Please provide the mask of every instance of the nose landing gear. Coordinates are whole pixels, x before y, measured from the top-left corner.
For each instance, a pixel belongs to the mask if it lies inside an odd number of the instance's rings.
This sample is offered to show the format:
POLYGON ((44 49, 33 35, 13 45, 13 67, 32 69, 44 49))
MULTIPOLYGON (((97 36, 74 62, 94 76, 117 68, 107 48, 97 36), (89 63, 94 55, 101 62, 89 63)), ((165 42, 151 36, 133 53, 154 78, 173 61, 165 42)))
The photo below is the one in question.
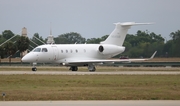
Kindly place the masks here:
POLYGON ((37 71, 37 69, 38 68, 34 67, 33 66, 32 71, 37 71))
POLYGON ((37 65, 37 63, 33 63, 32 71, 37 71, 37 68, 34 66, 37 65))

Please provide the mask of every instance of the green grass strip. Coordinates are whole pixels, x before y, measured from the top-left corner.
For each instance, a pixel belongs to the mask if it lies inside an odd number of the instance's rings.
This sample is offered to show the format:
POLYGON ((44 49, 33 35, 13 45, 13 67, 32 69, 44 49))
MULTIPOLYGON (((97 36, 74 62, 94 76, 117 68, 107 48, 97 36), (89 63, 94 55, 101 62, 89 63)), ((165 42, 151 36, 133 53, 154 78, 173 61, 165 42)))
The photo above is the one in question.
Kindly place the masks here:
MULTIPOLYGON (((0 93, 6 92, 6 98, 5 96, 6 101, 11 101, 20 100, 24 101, 37 100, 180 100, 180 75, 0 75, 0 93)), ((4 99, 2 98, 0 101, 4 99)))

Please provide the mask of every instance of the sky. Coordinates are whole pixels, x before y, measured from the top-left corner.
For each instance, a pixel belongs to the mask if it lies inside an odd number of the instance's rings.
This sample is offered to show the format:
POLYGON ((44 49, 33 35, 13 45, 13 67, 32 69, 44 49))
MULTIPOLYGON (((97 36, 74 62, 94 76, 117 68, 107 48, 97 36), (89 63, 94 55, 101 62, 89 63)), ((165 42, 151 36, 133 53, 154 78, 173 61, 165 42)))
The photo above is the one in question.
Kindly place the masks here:
POLYGON ((32 37, 36 33, 37 33, 44 38, 47 38, 50 33, 50 26, 52 29, 52 35, 56 37, 61 34, 72 32, 76 32, 80 34, 87 39, 90 38, 97 38, 111 33, 116 26, 112 23, 121 22, 153 22, 156 24, 150 25, 132 26, 127 33, 131 34, 135 34, 139 30, 144 31, 148 30, 149 32, 153 32, 156 34, 161 34, 162 37, 168 40, 170 39, 169 34, 176 31, 180 29, 180 0, 0 0, 0 31, 9 30, 16 34, 21 34, 21 28, 26 27, 28 31, 28 37, 32 37))

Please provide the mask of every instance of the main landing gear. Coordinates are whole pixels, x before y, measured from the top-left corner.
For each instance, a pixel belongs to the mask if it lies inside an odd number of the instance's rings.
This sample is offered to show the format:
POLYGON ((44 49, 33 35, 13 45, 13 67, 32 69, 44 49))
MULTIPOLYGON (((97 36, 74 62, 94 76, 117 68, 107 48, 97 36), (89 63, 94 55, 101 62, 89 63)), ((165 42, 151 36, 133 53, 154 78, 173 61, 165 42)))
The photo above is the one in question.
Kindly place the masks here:
MULTIPOLYGON (((96 69, 94 65, 92 64, 88 64, 88 70, 91 72, 95 72, 96 69)), ((69 69, 69 70, 74 71, 78 71, 78 67, 76 66, 71 66, 69 69)))
POLYGON ((91 72, 95 72, 96 70, 95 66, 92 64, 88 64, 88 70, 91 72))
POLYGON ((78 70, 78 67, 76 66, 71 66, 69 70, 76 71, 78 70))

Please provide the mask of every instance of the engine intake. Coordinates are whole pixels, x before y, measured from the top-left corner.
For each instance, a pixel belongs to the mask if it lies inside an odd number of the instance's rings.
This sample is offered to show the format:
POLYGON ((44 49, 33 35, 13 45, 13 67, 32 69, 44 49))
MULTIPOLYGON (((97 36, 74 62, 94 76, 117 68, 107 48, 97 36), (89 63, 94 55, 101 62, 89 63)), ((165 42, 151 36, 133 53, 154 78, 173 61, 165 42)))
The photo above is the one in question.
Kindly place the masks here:
POLYGON ((102 52, 104 51, 104 48, 101 44, 99 47, 99 51, 102 52))

